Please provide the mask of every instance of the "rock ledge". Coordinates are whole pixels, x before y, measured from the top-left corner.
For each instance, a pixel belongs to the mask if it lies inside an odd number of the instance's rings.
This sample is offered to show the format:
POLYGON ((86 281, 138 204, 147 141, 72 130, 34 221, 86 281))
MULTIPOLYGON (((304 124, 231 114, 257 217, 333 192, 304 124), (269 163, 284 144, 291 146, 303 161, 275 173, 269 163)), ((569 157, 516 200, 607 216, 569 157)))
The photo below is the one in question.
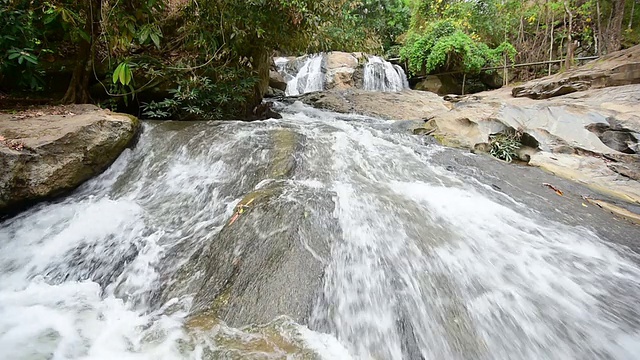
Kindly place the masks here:
POLYGON ((129 115, 112 113, 91 105, 76 105, 72 106, 47 108, 13 115, 0 113, 0 180, 0 215, 14 214, 36 202, 52 198, 74 189, 87 180, 105 170, 133 140, 140 127, 138 119, 129 115))

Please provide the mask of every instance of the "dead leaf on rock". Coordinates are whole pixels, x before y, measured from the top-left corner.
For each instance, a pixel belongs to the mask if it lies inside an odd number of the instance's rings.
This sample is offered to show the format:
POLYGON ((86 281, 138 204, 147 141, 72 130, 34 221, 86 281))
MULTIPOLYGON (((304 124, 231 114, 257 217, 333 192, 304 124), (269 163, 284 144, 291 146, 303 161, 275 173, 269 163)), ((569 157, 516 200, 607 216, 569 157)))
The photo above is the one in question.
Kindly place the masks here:
POLYGON ((239 213, 235 213, 233 217, 231 219, 228 225, 230 226, 231 225, 237 220, 240 214, 239 213))
POLYGON ((7 146, 14 150, 19 151, 23 150, 25 148, 25 144, 19 141, 15 140, 4 141, 6 142, 7 146))
POLYGON ((551 189, 556 192, 557 195, 562 196, 563 196, 563 192, 559 189, 553 185, 548 183, 543 183, 543 186, 545 186, 551 189))

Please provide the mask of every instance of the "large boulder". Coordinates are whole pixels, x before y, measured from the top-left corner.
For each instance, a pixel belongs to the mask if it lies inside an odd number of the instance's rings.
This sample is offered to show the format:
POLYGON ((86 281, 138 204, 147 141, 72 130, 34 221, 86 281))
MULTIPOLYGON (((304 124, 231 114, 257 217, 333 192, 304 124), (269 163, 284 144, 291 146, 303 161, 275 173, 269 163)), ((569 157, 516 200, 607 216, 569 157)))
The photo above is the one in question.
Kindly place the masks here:
POLYGON ((359 60, 354 54, 342 52, 329 52, 326 56, 325 90, 336 89, 348 89, 356 86, 354 74, 359 65, 359 60))
POLYGON ((50 108, 11 115, 7 114, 0 115, 0 166, 0 215, 14 213, 37 201, 48 199, 62 194, 75 188, 87 180, 105 170, 133 140, 140 126, 139 121, 132 116, 108 112, 91 105, 78 105, 61 108, 50 108))
POLYGON ((354 89, 343 91, 334 90, 307 94, 298 97, 302 102, 315 107, 342 113, 353 113, 393 120, 418 120, 423 119, 433 113, 447 110, 446 103, 443 99, 434 93, 409 90, 398 92, 376 92, 354 89))
POLYGON ((270 70, 269 73, 270 78, 269 79, 269 86, 274 89, 279 89, 277 90, 285 91, 287 87, 287 83, 284 78, 279 72, 274 70, 270 70))
POLYGON ((535 99, 544 99, 569 94, 575 92, 614 86, 620 86, 640 83, 640 44, 628 49, 610 54, 598 60, 593 61, 583 66, 551 76, 529 82, 513 88, 512 93, 514 97, 527 97, 535 99))
POLYGON ((415 90, 426 91, 432 92, 441 95, 453 94, 457 94, 461 93, 462 89, 462 84, 450 75, 429 75, 415 85, 415 90))

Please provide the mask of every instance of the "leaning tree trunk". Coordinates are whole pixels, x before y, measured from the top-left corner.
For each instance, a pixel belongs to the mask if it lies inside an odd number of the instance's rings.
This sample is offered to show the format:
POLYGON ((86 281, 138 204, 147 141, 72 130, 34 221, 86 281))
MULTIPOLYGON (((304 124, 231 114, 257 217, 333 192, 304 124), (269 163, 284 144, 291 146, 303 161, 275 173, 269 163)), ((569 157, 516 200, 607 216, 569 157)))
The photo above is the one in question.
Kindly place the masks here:
POLYGON ((84 27, 84 31, 91 36, 89 42, 81 38, 78 52, 77 63, 72 74, 69 86, 62 100, 64 104, 81 103, 87 103, 90 101, 89 86, 95 53, 96 39, 98 38, 100 29, 100 19, 102 0, 85 0, 85 5, 86 19, 84 27))

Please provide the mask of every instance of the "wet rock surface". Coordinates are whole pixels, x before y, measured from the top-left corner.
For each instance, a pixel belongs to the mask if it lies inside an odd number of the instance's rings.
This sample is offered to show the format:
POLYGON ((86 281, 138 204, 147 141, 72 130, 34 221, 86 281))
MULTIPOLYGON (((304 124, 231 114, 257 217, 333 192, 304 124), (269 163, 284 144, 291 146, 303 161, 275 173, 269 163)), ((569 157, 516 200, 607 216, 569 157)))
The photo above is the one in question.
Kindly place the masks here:
POLYGON ((331 241, 339 235, 339 226, 335 220, 329 220, 335 207, 331 193, 325 189, 291 188, 286 184, 298 171, 298 157, 304 146, 304 137, 288 129, 268 131, 268 161, 254 171, 249 182, 242 187, 250 189, 234 209, 234 213, 215 237, 198 249, 179 271, 164 292, 164 299, 174 296, 176 291, 192 290, 196 294, 190 316, 195 319, 205 317, 219 319, 232 326, 243 326, 255 323, 266 323, 279 316, 285 315, 297 322, 304 323, 308 321, 316 295, 322 284, 322 275, 329 253, 331 241), (309 199, 305 202, 299 202, 300 198, 309 199), (317 236, 320 228, 323 236, 317 236))
POLYGON ((615 243, 628 247, 636 252, 640 252, 640 243, 636 240, 640 229, 634 225, 635 221, 621 217, 610 217, 607 213, 619 214, 612 208, 605 208, 597 203, 611 204, 629 212, 640 213, 640 207, 618 198, 615 194, 606 194, 590 187, 580 181, 569 181, 572 179, 563 179, 539 168, 496 161, 487 154, 471 154, 454 149, 433 154, 432 160, 443 165, 448 172, 461 174, 468 179, 480 179, 483 187, 491 187, 497 201, 508 201, 509 197, 529 209, 542 214, 556 213, 556 220, 571 226, 585 226, 595 232, 602 238, 613 239, 615 243), (561 196, 544 184, 550 184, 563 192, 561 196))
POLYGON ((135 117, 103 111, 92 105, 65 106, 65 111, 49 114, 45 111, 36 111, 26 114, 0 114, 0 135, 5 139, 0 145, 0 214, 12 214, 33 203, 60 195, 77 187, 85 181, 105 170, 133 140, 139 128, 139 122, 135 117))
POLYGON ((296 98, 304 103, 318 108, 343 113, 353 113, 393 120, 416 120, 423 119, 430 114, 447 110, 446 103, 437 95, 433 93, 409 90, 398 92, 375 92, 353 89, 345 91, 326 91, 306 94, 296 98))

